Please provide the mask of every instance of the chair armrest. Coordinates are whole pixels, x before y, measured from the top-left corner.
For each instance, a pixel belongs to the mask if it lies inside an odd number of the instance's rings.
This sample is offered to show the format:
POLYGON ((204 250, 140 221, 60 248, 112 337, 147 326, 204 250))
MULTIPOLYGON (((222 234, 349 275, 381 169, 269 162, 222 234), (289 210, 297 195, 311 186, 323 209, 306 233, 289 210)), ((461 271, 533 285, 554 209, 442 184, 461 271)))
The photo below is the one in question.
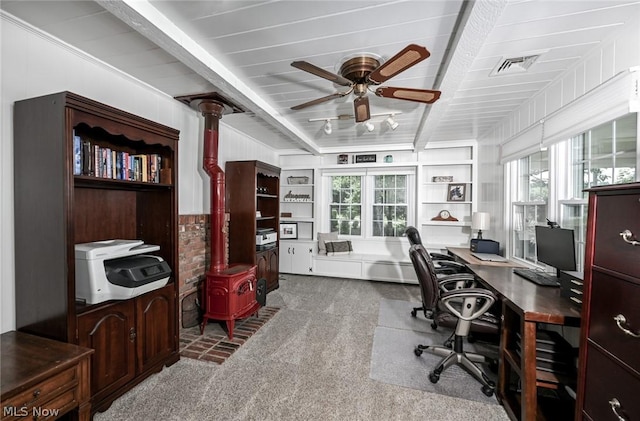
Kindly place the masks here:
POLYGON ((470 321, 476 319, 484 314, 491 306, 495 302, 497 298, 494 293, 486 289, 478 288, 466 288, 449 291, 441 294, 440 299, 442 304, 453 314, 461 320, 470 321), (464 304, 460 307, 452 305, 455 302, 459 302, 464 299, 464 304))
POLYGON ((438 283, 441 291, 445 292, 457 289, 472 288, 476 286, 476 280, 475 275, 466 273, 459 273, 455 274, 440 276, 438 278, 438 283))
POLYGON ((454 269, 458 272, 467 272, 467 266, 461 263, 447 260, 434 260, 435 263, 437 263, 439 267, 445 268, 449 268, 454 269))
POLYGON ((439 253, 430 253, 432 260, 437 260, 454 261, 454 258, 451 256, 445 254, 439 253))

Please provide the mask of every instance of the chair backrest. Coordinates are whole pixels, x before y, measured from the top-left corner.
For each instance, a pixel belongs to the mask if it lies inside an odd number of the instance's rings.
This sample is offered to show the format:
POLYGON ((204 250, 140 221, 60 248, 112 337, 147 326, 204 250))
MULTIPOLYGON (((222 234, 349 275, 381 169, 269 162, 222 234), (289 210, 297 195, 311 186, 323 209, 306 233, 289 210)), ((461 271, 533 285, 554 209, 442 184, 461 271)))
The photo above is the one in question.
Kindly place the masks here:
POLYGON ((436 275, 434 267, 428 252, 421 244, 415 244, 410 247, 409 254, 419 282, 422 298, 423 305, 425 309, 431 311, 435 310, 440 295, 438 279, 436 275))
POLYGON ((406 228, 405 233, 411 245, 415 245, 417 244, 422 245, 421 237, 418 229, 412 226, 410 226, 406 228))

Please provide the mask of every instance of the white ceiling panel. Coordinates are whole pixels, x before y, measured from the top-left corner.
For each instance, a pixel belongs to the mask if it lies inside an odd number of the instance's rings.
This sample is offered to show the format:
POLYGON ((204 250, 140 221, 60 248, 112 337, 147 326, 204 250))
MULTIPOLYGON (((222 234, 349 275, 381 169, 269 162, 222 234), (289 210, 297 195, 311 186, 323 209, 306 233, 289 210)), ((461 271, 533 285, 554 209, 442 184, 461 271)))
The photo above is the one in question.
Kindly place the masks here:
POLYGON ((585 1, 564 0, 446 1, 405 0, 347 1, 306 0, 224 1, 127 0, 119 1, 1 1, 1 9, 172 96, 229 90, 231 100, 248 108, 246 113, 224 116, 225 123, 282 153, 297 151, 378 150, 382 148, 421 148, 429 140, 459 140, 481 136, 546 87, 624 24, 640 27, 640 1, 623 0, 585 1), (323 121, 307 121, 353 114, 353 94, 295 111, 290 107, 348 89, 290 65, 292 61, 303 60, 336 75, 345 57, 371 52, 387 60, 411 43, 425 46, 432 56, 386 81, 381 85, 422 89, 438 89, 441 83, 454 92, 444 92, 448 105, 440 112, 430 113, 432 105, 375 96, 375 85, 370 85, 368 95, 375 130, 369 133, 352 119, 333 121, 334 132, 327 136, 322 129, 323 121), (542 51, 541 55, 527 72, 490 76, 491 71, 504 58, 542 51), (483 29, 484 44, 472 51, 462 50, 457 43, 465 34, 476 35, 479 25, 491 25, 483 29), (385 117, 374 114, 395 113, 400 125, 394 132, 382 123, 385 117), (454 58, 466 64, 463 71, 448 62, 454 58), (197 45, 204 51, 196 54, 190 45, 197 45))

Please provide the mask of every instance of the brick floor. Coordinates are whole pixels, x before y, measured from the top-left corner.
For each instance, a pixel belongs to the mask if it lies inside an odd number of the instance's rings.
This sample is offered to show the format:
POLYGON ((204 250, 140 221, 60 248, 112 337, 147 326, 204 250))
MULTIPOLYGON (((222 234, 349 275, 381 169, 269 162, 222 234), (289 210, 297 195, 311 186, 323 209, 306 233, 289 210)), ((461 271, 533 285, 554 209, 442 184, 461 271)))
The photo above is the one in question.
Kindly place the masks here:
POLYGON ((236 320, 235 326, 233 330, 234 337, 231 341, 226 334, 226 322, 209 321, 205 329, 204 334, 201 335, 199 326, 181 329, 180 336, 180 353, 182 357, 208 361, 221 364, 238 349, 256 332, 274 316, 280 309, 276 307, 260 307, 258 318, 253 316, 246 319, 236 320))

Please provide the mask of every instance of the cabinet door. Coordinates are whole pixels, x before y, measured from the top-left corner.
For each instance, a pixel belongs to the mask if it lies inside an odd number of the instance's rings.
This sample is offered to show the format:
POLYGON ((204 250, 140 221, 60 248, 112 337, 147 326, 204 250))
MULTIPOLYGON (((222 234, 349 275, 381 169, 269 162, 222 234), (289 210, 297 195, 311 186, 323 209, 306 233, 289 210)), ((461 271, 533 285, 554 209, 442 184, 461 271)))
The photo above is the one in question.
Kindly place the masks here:
POLYGON ((270 249, 268 254, 269 264, 267 282, 267 291, 271 291, 279 287, 279 257, 278 248, 270 249))
POLYGON ((135 338, 134 305, 132 300, 119 302, 82 314, 78 318, 78 325, 79 345, 92 348, 96 351, 91 357, 91 390, 92 400, 99 401, 103 397, 120 388, 135 377, 135 338))
POLYGON ((293 273, 292 268, 293 253, 295 246, 295 242, 282 240, 280 243, 279 247, 281 251, 279 254, 279 271, 286 273, 293 273))
POLYGON ((260 252, 256 252, 256 275, 257 279, 266 279, 268 284, 269 260, 267 255, 267 251, 262 251, 260 252))
POLYGON ((292 270, 291 271, 292 273, 301 274, 308 274, 312 272, 312 246, 307 244, 300 244, 292 248, 292 253, 293 251, 291 266, 292 270))
POLYGON ((176 352, 176 341, 174 284, 169 285, 136 298, 136 321, 137 343, 138 372, 143 372, 155 364, 163 362, 171 353, 176 352))

